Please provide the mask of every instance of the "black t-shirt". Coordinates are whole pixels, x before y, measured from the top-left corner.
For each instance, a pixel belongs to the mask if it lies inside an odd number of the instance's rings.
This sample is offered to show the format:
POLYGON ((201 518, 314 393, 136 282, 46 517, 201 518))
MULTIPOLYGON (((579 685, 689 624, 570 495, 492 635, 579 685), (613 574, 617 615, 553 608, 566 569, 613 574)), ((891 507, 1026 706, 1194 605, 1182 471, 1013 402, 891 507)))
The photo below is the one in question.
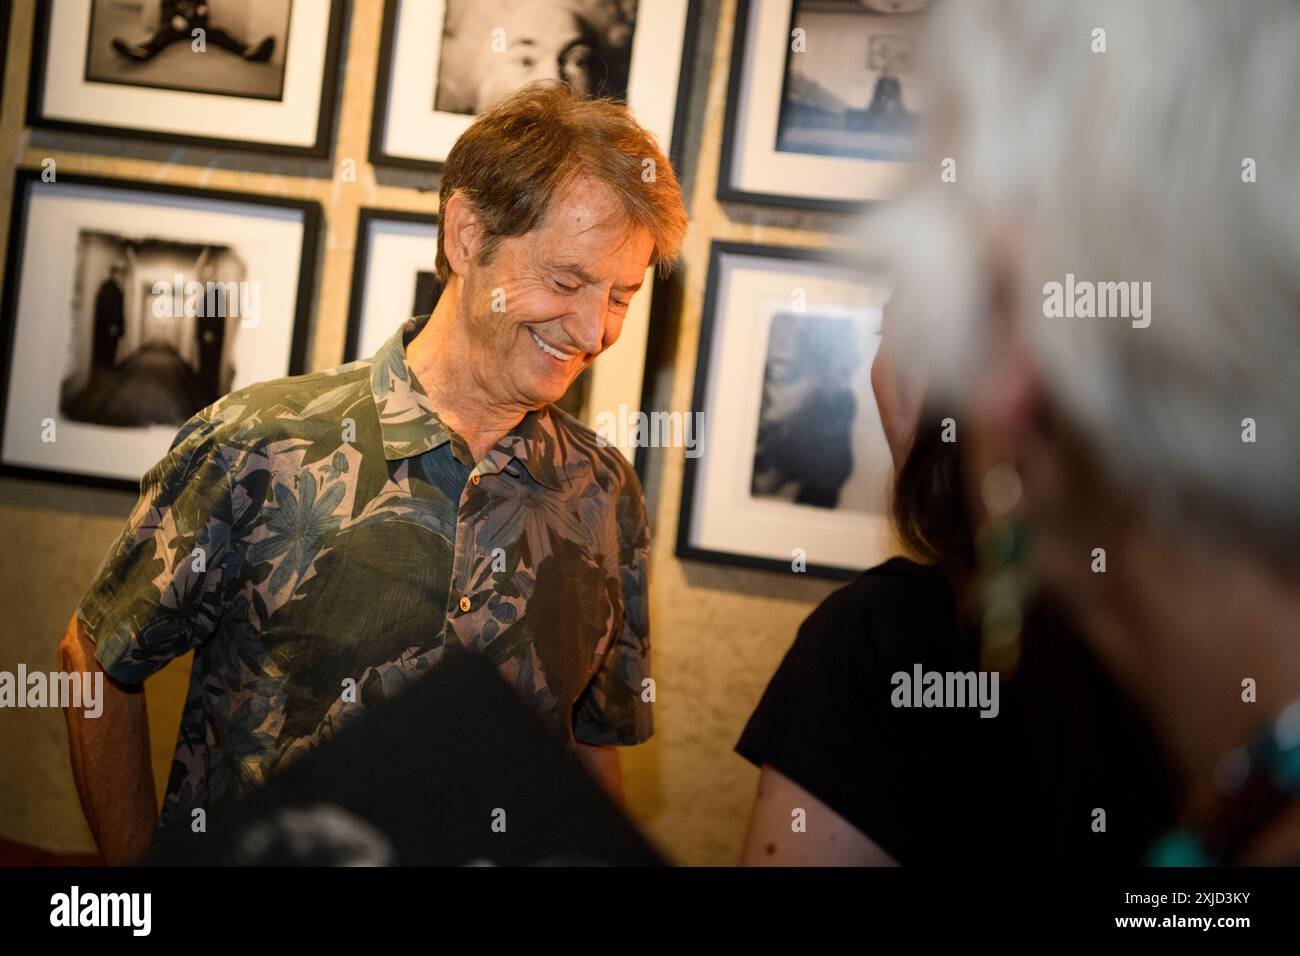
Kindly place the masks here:
POLYGON ((981 707, 897 707, 895 673, 979 671, 978 638, 962 622, 953 588, 942 571, 897 557, 867 572, 832 594, 806 619, 743 732, 735 750, 757 766, 770 765, 821 800, 902 863, 953 863, 1060 857, 1078 862, 1137 863, 1145 849, 1172 821, 1173 784, 1146 726, 1065 624, 1041 606, 1027 615, 1021 665, 1014 680, 999 680, 997 717, 980 717, 981 707), (1096 809, 1105 810, 1105 832, 1095 830, 1096 809))

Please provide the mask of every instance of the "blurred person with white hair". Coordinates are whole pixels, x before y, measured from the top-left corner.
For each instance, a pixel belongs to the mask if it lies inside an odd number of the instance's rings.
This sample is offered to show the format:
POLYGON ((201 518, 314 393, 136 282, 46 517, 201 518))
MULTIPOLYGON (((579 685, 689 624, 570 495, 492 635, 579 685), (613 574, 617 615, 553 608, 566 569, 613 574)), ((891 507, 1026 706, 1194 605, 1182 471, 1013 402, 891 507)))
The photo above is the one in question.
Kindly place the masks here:
POLYGON ((927 61, 935 66, 931 143, 912 190, 871 222, 869 243, 889 239, 893 271, 912 293, 898 321, 907 374, 924 378, 960 404, 970 486, 981 507, 982 541, 1016 540, 1025 546, 985 555, 977 580, 986 649, 1014 645, 1031 580, 1070 608, 1092 649, 1148 715, 1175 770, 1182 824, 1153 845, 1147 861, 1158 864, 1272 864, 1300 862, 1300 499, 1295 476, 1300 457, 1300 113, 1300 3, 1268 0, 1245 5, 1204 2, 1089 3, 1008 0, 949 4, 938 11, 927 61))

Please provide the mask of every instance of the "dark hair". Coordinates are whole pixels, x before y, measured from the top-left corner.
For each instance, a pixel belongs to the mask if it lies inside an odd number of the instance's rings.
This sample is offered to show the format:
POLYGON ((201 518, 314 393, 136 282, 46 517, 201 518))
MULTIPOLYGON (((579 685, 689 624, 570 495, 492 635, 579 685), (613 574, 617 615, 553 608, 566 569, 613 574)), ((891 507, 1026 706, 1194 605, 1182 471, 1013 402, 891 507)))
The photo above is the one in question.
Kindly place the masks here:
POLYGON ((904 462, 897 470, 892 497, 892 515, 896 530, 903 544, 922 562, 939 565, 955 578, 974 569, 974 524, 962 482, 962 458, 957 441, 944 441, 945 422, 956 419, 936 409, 927 409, 922 415, 904 462))
MULTIPOLYGON (((1016 744, 1018 759, 1032 761, 1049 786, 1026 801, 1024 827, 1037 836, 1040 853, 1067 855, 1081 860, 1138 859, 1153 839, 1175 821, 1174 779, 1145 718, 1125 692, 1116 685, 1051 597, 1040 594, 1031 599, 1024 610, 1021 663, 1008 685, 1006 707, 1023 713, 1026 731, 1016 744), (1109 858, 1087 828, 1064 824, 1074 816, 1084 820, 1087 808, 1103 804, 1120 822, 1112 829, 1113 855, 1109 858)), ((904 461, 897 471, 891 506, 898 536, 917 559, 936 566, 947 575, 962 607, 970 597, 962 583, 975 573, 975 524, 963 478, 963 458, 958 441, 943 441, 947 413, 938 408, 926 408, 904 461)), ((979 647, 978 625, 963 616, 958 640, 973 654, 979 647)))

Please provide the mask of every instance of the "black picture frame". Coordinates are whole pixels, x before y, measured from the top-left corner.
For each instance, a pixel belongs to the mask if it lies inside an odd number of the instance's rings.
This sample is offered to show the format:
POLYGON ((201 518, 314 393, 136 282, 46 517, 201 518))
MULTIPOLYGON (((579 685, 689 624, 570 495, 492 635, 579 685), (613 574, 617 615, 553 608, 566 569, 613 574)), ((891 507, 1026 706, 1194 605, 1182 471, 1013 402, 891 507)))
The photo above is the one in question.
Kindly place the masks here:
POLYGON ((371 165, 430 171, 441 170, 442 163, 424 161, 404 156, 389 154, 384 150, 384 130, 390 105, 389 100, 390 79, 393 67, 397 11, 400 0, 385 0, 380 35, 380 47, 376 70, 368 158, 371 165))
MULTIPOLYGON (((834 200, 817 197, 760 192, 744 189, 735 184, 733 175, 737 144, 737 126, 741 119, 739 112, 746 54, 751 37, 750 23, 754 6, 759 0, 737 0, 737 10, 729 63, 729 71, 716 192, 716 198, 722 203, 739 203, 851 215, 861 214, 881 200, 834 200)), ((794 29, 798 0, 792 0, 787 35, 794 29)), ((787 43, 784 68, 788 74, 791 51, 787 43)))
POLYGON ((349 303, 344 352, 344 362, 351 362, 364 357, 358 354, 369 256, 369 233, 371 224, 377 220, 384 220, 434 226, 438 224, 438 214, 370 207, 360 207, 354 250, 353 269, 349 294, 349 303))
MULTIPOLYGON (((432 172, 440 172, 445 162, 421 159, 387 153, 384 147, 384 130, 389 109, 389 85, 393 64, 398 0, 385 0, 375 81, 374 107, 372 112, 368 159, 372 165, 432 172)), ((702 0, 688 0, 684 26, 681 59, 670 139, 666 153, 674 168, 678 170, 691 83, 694 75, 693 62, 697 46, 702 0)))
MULTIPOLYGON (((303 237, 287 375, 297 375, 305 372, 323 221, 323 208, 315 201, 224 190, 215 190, 118 178, 60 173, 57 181, 61 183, 214 200, 246 203, 298 210, 303 214, 303 237)), ((17 311, 30 187, 42 178, 42 170, 21 167, 15 170, 12 211, 7 239, 5 281, 0 300, 0 455, 3 449, 17 322, 17 311)), ((0 475, 120 490, 139 490, 138 481, 10 464, 0 459, 0 475)))
MULTIPOLYGON (((706 285, 701 315, 700 331, 690 411, 693 415, 703 413, 709 385, 709 371, 718 318, 716 313, 721 289, 721 259, 729 254, 782 259, 794 262, 811 262, 850 269, 860 267, 860 263, 844 253, 828 250, 758 244, 728 240, 712 240, 710 247, 706 285)), ((692 523, 698 475, 697 459, 686 455, 683 476, 674 554, 678 559, 792 574, 790 561, 700 547, 691 543, 692 523)), ((809 563, 800 574, 834 580, 852 580, 866 568, 865 561, 863 567, 854 569, 830 565, 809 563)))
POLYGON ((680 173, 685 128, 688 116, 691 87, 695 75, 694 62, 698 47, 702 0, 689 0, 684 30, 681 65, 679 73, 671 136, 666 153, 674 169, 680 173))
POLYGON ((45 72, 53 4, 48 0, 38 2, 33 42, 25 123, 30 127, 85 134, 227 149, 309 159, 329 159, 337 121, 335 103, 338 97, 344 29, 350 0, 327 0, 331 5, 323 75, 316 124, 316 141, 310 146, 298 146, 222 136, 204 136, 59 119, 47 116, 43 108, 45 72))

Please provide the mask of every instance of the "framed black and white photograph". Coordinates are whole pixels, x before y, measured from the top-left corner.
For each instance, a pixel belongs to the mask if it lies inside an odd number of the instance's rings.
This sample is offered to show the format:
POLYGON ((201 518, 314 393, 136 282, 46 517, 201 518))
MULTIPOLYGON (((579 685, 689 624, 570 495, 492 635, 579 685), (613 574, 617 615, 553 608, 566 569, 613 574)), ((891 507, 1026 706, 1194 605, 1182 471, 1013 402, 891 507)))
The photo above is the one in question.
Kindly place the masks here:
POLYGON ((810 574, 847 579, 884 557, 891 543, 886 505, 891 465, 871 386, 871 366, 879 343, 881 311, 891 292, 887 279, 815 251, 714 241, 711 250, 692 407, 699 423, 697 450, 687 453, 676 554, 683 558, 789 571, 799 565, 810 574))
MULTIPOLYGON (((366 207, 360 210, 344 360, 348 362, 371 357, 407 318, 432 312, 438 293, 434 268, 437 238, 436 215, 366 207)), ((600 432, 603 423, 626 420, 629 414, 640 408, 648 337, 650 293, 647 288, 634 297, 618 341, 577 378, 557 405, 600 432)), ((606 430, 612 444, 617 444, 629 461, 636 462, 635 438, 628 429, 606 430)))
POLYGON ((364 207, 359 212, 344 359, 345 363, 371 357, 408 318, 432 312, 436 299, 435 262, 437 243, 437 216, 432 214, 364 207))
POLYGON ((733 48, 718 193, 718 199, 847 212, 892 195, 915 154, 925 104, 920 79, 924 58, 918 44, 927 0, 740 0, 733 48))
POLYGON ((164 456, 181 424, 223 395, 247 385, 304 371, 308 322, 321 211, 315 202, 60 174, 56 182, 45 182, 38 171, 17 171, 3 306, 5 345, 0 421, 0 465, 6 471, 134 487, 147 469, 164 456))
POLYGON ((684 97, 697 0, 386 0, 370 153, 372 163, 426 169, 438 167, 474 117, 520 86, 539 80, 561 80, 583 95, 613 97, 627 102, 641 125, 654 134, 670 159, 680 97, 684 97))
POLYGON ((236 147, 322 158, 328 154, 338 76, 344 5, 343 0, 53 0, 38 7, 27 120, 33 126, 199 144, 236 147))

